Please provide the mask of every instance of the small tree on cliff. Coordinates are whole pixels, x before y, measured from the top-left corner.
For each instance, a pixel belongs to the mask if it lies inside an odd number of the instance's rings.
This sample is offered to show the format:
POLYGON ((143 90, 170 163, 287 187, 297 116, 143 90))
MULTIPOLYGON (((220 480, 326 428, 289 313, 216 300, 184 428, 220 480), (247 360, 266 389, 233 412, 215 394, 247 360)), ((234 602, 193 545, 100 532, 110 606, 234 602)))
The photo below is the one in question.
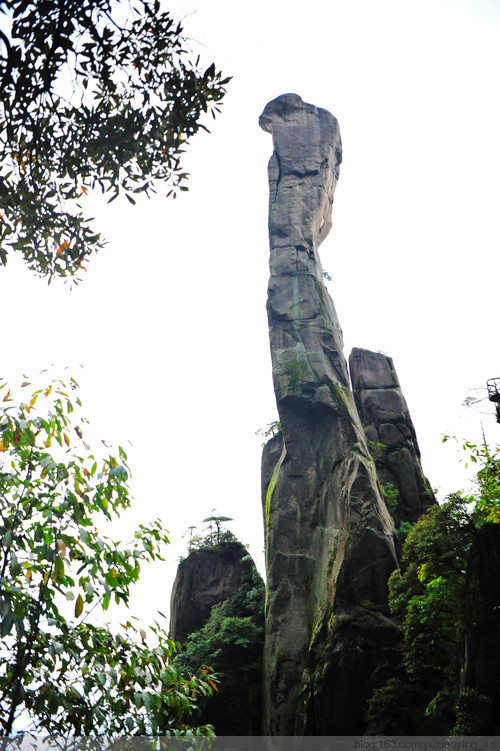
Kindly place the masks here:
POLYGON ((189 59, 180 25, 175 23, 169 13, 160 9, 160 0, 139 0, 134 5, 107 0, 0 0, 0 12, 11 26, 9 36, 0 30, 0 161, 0 264, 5 264, 9 250, 20 251, 29 267, 41 275, 73 275, 87 257, 104 245, 98 233, 91 228, 79 201, 84 201, 87 189, 97 187, 113 201, 121 192, 134 205, 137 194, 154 192, 154 180, 167 181, 175 198, 175 189, 187 190, 180 160, 187 139, 205 126, 200 123, 202 113, 209 111, 215 116, 227 82, 213 64, 204 70, 189 59))
POLYGON ((230 537, 228 537, 228 531, 223 531, 223 524, 233 520, 232 518, 222 515, 213 515, 204 519, 203 522, 209 524, 209 532, 208 537, 211 545, 219 545, 221 541, 223 541, 224 537, 228 538, 227 541, 235 537, 229 532, 230 537), (216 526, 214 530, 212 525, 216 526))
POLYGON ((0 381, 0 608, 0 735, 11 735, 21 720, 28 730, 43 730, 50 734, 164 734, 213 734, 211 727, 192 727, 192 714, 199 696, 213 693, 206 671, 185 678, 170 664, 178 648, 159 622, 145 630, 136 618, 125 622, 120 633, 113 634, 107 626, 96 625, 88 617, 100 607, 106 611, 112 602, 128 604, 132 584, 138 580, 142 562, 162 558, 162 546, 169 542, 160 522, 140 526, 131 542, 124 546, 99 533, 95 520, 110 521, 129 506, 127 455, 120 447, 118 459, 93 457, 84 441, 84 420, 76 421, 73 413, 80 400, 71 398, 64 384, 56 382, 16 404, 5 382, 0 381))

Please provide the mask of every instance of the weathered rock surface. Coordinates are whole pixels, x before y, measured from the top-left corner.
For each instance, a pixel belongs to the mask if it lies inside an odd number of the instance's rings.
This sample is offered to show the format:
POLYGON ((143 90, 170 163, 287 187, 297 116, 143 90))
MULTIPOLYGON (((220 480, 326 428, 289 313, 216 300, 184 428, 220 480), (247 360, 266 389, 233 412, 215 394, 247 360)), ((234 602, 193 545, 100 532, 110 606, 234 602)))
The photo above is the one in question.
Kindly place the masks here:
POLYGON ((357 408, 368 439, 368 445, 376 464, 378 477, 396 527, 405 522, 415 523, 422 513, 436 501, 429 483, 423 473, 415 430, 398 379, 392 359, 384 354, 354 347, 349 359, 349 366, 353 392, 357 408))
POLYGON ((400 662, 399 633, 387 614, 387 578, 396 565, 393 526, 379 489, 375 471, 349 385, 341 332, 333 303, 324 285, 318 247, 330 229, 332 204, 341 158, 341 143, 337 120, 328 112, 303 102, 296 94, 283 95, 267 105, 259 121, 264 130, 272 133, 274 149, 269 165, 270 202, 269 206, 270 276, 267 304, 275 391, 282 432, 266 445, 263 456, 262 479, 266 538, 267 596, 264 665, 264 733, 270 735, 344 735, 362 732, 365 703, 372 690, 393 674, 400 662))
POLYGON ((171 595, 170 626, 170 638, 183 643, 187 636, 202 627, 208 618, 213 606, 233 596, 239 589, 244 573, 250 571, 255 565, 242 544, 237 541, 191 551, 179 564, 171 595))

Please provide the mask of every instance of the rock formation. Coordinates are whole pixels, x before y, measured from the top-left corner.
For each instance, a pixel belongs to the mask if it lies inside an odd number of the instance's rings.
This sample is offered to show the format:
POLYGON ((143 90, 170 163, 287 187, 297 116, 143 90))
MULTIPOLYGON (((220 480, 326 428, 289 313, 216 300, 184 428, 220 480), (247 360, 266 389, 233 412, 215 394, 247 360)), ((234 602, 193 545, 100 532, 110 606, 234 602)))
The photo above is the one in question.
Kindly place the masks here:
POLYGON ((302 101, 296 94, 286 94, 267 104, 258 123, 273 136, 274 151, 269 164, 269 199, 270 277, 267 303, 274 385, 282 432, 264 447, 262 474, 267 573, 266 638, 264 654, 264 733, 268 735, 344 735, 362 732, 365 703, 374 686, 382 685, 399 666, 398 631, 387 614, 387 577, 396 566, 393 525, 379 490, 376 474, 349 385, 341 332, 332 300, 324 286, 318 247, 330 230, 332 205, 341 159, 341 141, 337 121, 329 112, 302 101))
POLYGON ((390 512, 397 528, 404 522, 415 523, 422 513, 432 504, 436 502, 428 481, 423 473, 420 460, 420 453, 413 424, 399 383, 392 359, 384 354, 354 347, 349 359, 349 368, 356 406, 368 440, 368 446, 376 465, 378 477, 390 512))
POLYGON ((265 588, 264 583, 245 547, 236 539, 191 552, 180 565, 176 583, 171 628, 171 635, 175 638, 182 628, 183 651, 174 660, 174 668, 183 674, 196 674, 205 664, 214 670, 220 681, 217 691, 211 696, 200 695, 197 700, 197 723, 214 725, 217 736, 260 735, 262 722, 262 658, 264 638, 264 608, 265 588), (201 622, 193 629, 192 606, 202 602, 201 622), (184 602, 190 605, 189 610, 183 609, 184 602))
POLYGON ((244 575, 256 566, 241 543, 235 541, 191 551, 179 564, 171 595, 170 620, 170 637, 182 643, 192 633, 201 628, 208 618, 213 606, 233 596, 238 590, 244 575))

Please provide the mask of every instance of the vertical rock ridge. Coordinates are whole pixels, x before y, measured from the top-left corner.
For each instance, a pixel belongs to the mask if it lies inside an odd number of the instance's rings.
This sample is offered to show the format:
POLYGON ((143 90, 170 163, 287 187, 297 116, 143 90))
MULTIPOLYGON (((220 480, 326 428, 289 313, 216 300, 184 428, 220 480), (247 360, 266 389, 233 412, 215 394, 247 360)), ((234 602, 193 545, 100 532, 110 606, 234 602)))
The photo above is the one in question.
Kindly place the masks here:
POLYGON ((329 112, 302 101, 296 94, 284 95, 267 104, 258 123, 272 135, 274 151, 269 163, 270 203, 269 207, 270 273, 267 304, 274 387, 282 431, 263 448, 262 486, 266 540, 267 591, 264 666, 264 733, 270 735, 336 735, 362 732, 365 703, 373 687, 388 677, 386 665, 396 665, 398 631, 387 616, 387 578, 396 565, 393 525, 380 493, 375 470, 350 388, 340 327, 333 302, 325 288, 318 248, 330 230, 332 206, 342 153, 338 122, 329 112))
POLYGON ((407 405, 402 393, 392 358, 384 354, 354 347, 348 360, 354 396, 359 415, 367 436, 370 450, 375 461, 378 476, 396 526, 404 522, 415 523, 421 514, 436 501, 428 480, 423 473, 415 430, 407 405))

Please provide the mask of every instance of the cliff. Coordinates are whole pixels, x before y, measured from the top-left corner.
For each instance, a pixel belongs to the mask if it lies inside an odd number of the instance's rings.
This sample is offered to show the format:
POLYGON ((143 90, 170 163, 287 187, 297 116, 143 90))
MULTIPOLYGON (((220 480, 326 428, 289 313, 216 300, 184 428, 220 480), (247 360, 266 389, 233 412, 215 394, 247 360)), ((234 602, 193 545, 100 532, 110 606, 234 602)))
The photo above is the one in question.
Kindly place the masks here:
POLYGON ((236 594, 244 577, 255 569, 255 565, 242 543, 236 541, 192 550, 186 558, 180 561, 171 594, 170 619, 170 638, 183 643, 189 635, 201 628, 207 620, 214 605, 224 601, 236 594))
MULTIPOLYGON (((211 697, 199 696, 197 721, 201 724, 213 724, 218 736, 260 735, 262 715, 262 658, 264 635, 264 583, 245 547, 235 541, 192 552, 180 565, 176 591, 177 603, 183 600, 207 604, 207 594, 211 595, 212 606, 202 625, 189 633, 183 644, 183 652, 174 660, 174 667, 183 673, 195 674, 204 666, 211 666, 220 682, 217 690, 211 697), (211 581, 208 594, 205 586, 207 581, 211 581), (186 570, 191 570, 192 577, 186 576, 186 570)), ((172 624, 173 631, 178 630, 180 614, 178 606, 172 624)), ((185 621, 181 626, 186 630, 185 621)))
POLYGON ((387 578, 396 566, 393 525, 384 502, 349 383, 340 327, 332 300, 324 285, 318 247, 330 230, 333 199, 341 161, 341 142, 337 120, 329 113, 303 101, 296 94, 286 94, 268 103, 258 123, 272 135, 274 151, 268 166, 270 196, 269 207, 270 273, 267 304, 274 387, 282 431, 265 446, 262 467, 262 483, 266 546, 267 589, 264 661, 264 733, 270 735, 347 735, 362 732, 365 703, 373 688, 397 672, 400 662, 399 631, 387 614, 387 578))

